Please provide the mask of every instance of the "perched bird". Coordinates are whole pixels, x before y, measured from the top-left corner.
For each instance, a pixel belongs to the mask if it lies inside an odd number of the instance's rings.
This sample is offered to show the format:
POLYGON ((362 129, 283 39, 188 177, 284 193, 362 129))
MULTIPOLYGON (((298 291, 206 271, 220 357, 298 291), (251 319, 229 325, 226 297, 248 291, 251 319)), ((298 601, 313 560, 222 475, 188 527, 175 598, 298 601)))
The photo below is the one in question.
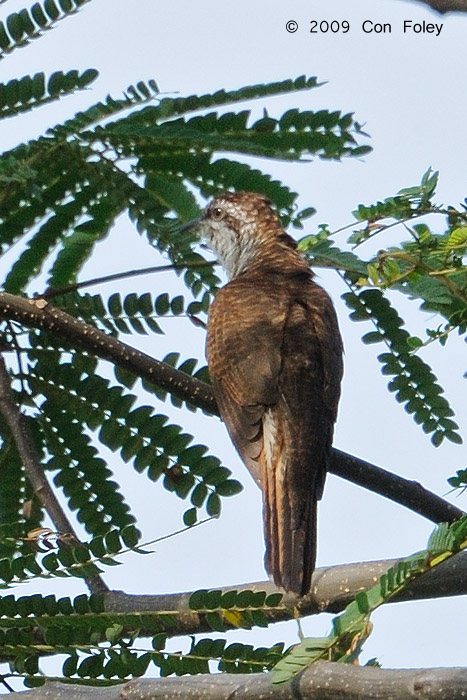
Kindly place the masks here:
POLYGON ((202 238, 217 255, 230 280, 218 293, 209 311, 207 346, 208 365, 220 414, 242 459, 262 489, 264 529, 266 547, 265 568, 278 587, 302 595, 309 591, 316 558, 316 520, 317 502, 322 496, 332 441, 342 374, 342 344, 335 312, 328 294, 313 281, 313 273, 296 249, 296 243, 284 230, 269 201, 262 195, 249 191, 218 195, 207 207, 198 225, 202 238))

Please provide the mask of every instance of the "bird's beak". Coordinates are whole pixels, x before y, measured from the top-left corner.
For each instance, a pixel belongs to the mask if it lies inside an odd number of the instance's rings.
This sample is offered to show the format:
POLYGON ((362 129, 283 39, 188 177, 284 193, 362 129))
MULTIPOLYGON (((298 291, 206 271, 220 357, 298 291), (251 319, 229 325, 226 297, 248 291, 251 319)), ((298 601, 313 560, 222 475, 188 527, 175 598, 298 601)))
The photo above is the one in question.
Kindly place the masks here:
POLYGON ((201 217, 198 218, 193 220, 189 222, 184 225, 179 229, 178 233, 183 233, 190 230, 195 229, 199 227, 201 223, 201 217))

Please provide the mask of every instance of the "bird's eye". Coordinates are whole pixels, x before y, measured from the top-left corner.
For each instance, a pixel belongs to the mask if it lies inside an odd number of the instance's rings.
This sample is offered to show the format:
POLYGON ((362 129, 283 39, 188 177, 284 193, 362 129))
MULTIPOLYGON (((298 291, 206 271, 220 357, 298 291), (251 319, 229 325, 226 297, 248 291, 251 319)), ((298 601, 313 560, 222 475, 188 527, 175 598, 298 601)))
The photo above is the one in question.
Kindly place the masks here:
POLYGON ((225 213, 223 208, 219 207, 214 207, 211 211, 211 215, 214 220, 219 221, 224 217, 225 213))

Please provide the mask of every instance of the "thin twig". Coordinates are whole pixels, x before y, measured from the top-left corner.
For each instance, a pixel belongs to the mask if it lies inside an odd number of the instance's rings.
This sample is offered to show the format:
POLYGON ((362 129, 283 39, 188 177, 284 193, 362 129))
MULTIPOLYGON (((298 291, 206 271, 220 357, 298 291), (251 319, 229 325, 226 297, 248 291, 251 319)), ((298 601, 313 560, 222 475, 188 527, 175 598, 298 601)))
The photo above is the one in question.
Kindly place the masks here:
POLYGON ((2 684, 9 692, 14 693, 15 691, 13 687, 6 681, 5 676, 1 675, 3 676, 0 676, 0 680, 2 684))
MULTIPOLYGON (((0 409, 9 427, 18 452, 22 460, 29 480, 37 496, 45 508, 60 535, 69 535, 79 544, 78 539, 72 525, 62 508, 46 477, 43 469, 37 457, 35 446, 26 417, 19 409, 12 390, 10 377, 2 355, 0 355, 0 409)), ((86 579, 89 589, 93 592, 102 592, 109 589, 99 576, 93 576, 86 579)))
MULTIPOLYGON (((145 354, 52 306, 42 299, 32 300, 5 293, 0 293, 0 319, 12 319, 27 326, 43 329, 62 339, 70 341, 78 348, 85 350, 131 371, 138 376, 166 390, 175 396, 194 405, 211 414, 219 415, 211 386, 145 354)), ((338 450, 334 450, 331 462, 331 471, 363 487, 385 496, 411 509, 435 523, 443 521, 451 522, 464 514, 461 510, 428 491, 421 486, 338 450)))
MULTIPOLYGON (((394 217, 387 215, 381 216, 371 221, 367 219, 352 223, 335 230, 329 235, 333 236, 344 231, 349 228, 355 227, 357 229, 359 225, 367 221, 366 227, 362 229, 358 229, 358 233, 371 229, 375 229, 368 236, 354 245, 353 250, 364 244, 377 235, 382 232, 399 225, 404 225, 409 234, 418 241, 414 233, 406 224, 412 220, 422 218, 431 214, 440 214, 448 217, 452 212, 448 209, 443 209, 439 207, 434 207, 418 212, 414 212, 410 215, 406 217, 392 221, 387 224, 379 223, 387 219, 394 217)), ((460 218, 466 219, 466 214, 457 211, 460 218)), ((421 2, 426 2, 426 0, 418 0, 421 2)))
POLYGON ((412 264, 414 269, 420 268, 430 275, 435 274, 439 276, 441 282, 451 291, 453 295, 460 299, 462 303, 467 304, 467 297, 460 288, 447 277, 445 271, 436 271, 419 258, 415 258, 404 251, 398 251, 386 252, 384 251, 378 255, 381 259, 385 258, 400 259, 409 263, 412 264))
POLYGON ((192 263, 178 264, 169 264, 115 273, 104 276, 93 278, 72 284, 57 288, 49 288, 41 294, 37 294, 35 298, 51 298, 57 296, 66 294, 83 288, 113 281, 135 277, 160 272, 189 269, 213 266, 218 263, 215 261, 209 261, 193 261, 192 263))

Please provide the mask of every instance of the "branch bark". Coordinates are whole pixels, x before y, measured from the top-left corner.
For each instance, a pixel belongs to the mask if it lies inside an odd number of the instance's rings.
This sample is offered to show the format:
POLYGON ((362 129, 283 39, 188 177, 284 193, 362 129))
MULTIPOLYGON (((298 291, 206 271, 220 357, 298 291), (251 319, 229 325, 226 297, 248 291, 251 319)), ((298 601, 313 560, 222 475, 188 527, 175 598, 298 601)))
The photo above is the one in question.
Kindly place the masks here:
MULTIPOLYGON (((79 541, 72 525, 61 506, 45 475, 44 471, 37 456, 33 439, 25 415, 20 411, 15 399, 11 386, 11 381, 2 355, 0 355, 0 411, 3 415, 10 429, 12 437, 23 463, 26 473, 35 493, 45 508, 59 534, 70 536, 78 545, 79 541)), ((91 592, 96 593, 109 590, 99 575, 85 579, 91 592)))
MULTIPOLYGON (((44 298, 30 299, 0 292, 0 320, 12 320, 26 326, 44 330, 72 343, 77 347, 131 371, 141 378, 145 379, 163 388, 175 396, 194 405, 211 414, 219 415, 211 386, 151 357, 52 306, 44 298)), ((372 490, 412 510, 434 522, 452 522, 464 515, 463 511, 425 489, 417 482, 407 480, 339 450, 333 449, 330 471, 365 488, 372 490)))
POLYGON ((48 684, 38 689, 21 693, 26 700, 62 700, 66 697, 75 700, 179 700, 264 700, 338 700, 344 698, 348 700, 435 700, 464 700, 467 683, 467 668, 441 668, 402 670, 384 670, 377 668, 327 662, 319 662, 309 667, 299 676, 291 681, 280 685, 272 685, 271 674, 261 673, 245 675, 235 674, 224 674, 189 676, 178 678, 136 679, 112 688, 94 688, 72 685, 48 684))
POLYGON ((440 14, 444 14, 448 12, 467 12, 467 0, 416 0, 426 5, 427 5, 440 14))
POLYGON ((446 522, 453 522, 464 515, 464 511, 446 501, 437 495, 424 488, 420 483, 394 474, 361 459, 334 448, 331 457, 330 471, 335 474, 345 479, 368 489, 404 506, 435 523, 446 522))
MULTIPOLYGON (((392 559, 318 568, 313 575, 311 592, 303 598, 290 593, 284 595, 281 608, 264 611, 269 623, 290 620, 294 609, 300 617, 317 614, 324 612, 335 613, 341 612, 355 597, 360 592, 368 589, 375 584, 386 571, 399 560, 392 559)), ((166 631, 171 637, 201 633, 213 632, 204 614, 192 611, 188 605, 191 592, 162 595, 135 595, 117 591, 110 591, 104 595, 104 609, 106 613, 123 615, 131 613, 146 614, 157 612, 173 613, 166 630, 161 628, 164 624, 162 615, 160 619, 161 631, 166 631)), ((467 594, 467 553, 462 553, 438 566, 406 587, 400 594, 391 599, 390 603, 407 601, 422 600, 467 594)), ((269 580, 253 583, 230 586, 219 590, 226 592, 230 590, 243 590, 264 591, 268 594, 279 591, 269 580)), ((141 636, 153 636, 151 632, 140 629, 141 636)), ((224 619, 225 630, 235 628, 224 619)))

